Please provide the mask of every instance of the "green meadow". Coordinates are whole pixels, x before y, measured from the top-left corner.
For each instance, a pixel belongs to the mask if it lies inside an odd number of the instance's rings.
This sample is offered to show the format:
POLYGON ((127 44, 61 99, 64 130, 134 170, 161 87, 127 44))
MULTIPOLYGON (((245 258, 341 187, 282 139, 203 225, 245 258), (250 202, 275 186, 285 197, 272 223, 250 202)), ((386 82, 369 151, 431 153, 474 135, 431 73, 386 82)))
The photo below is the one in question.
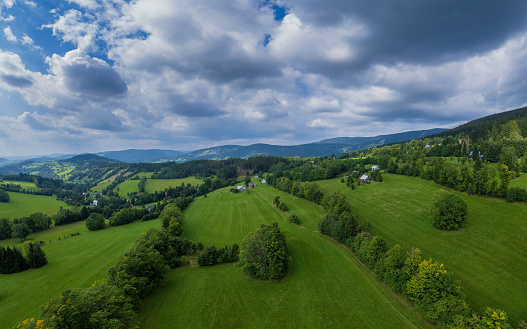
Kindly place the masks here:
POLYGON ((104 189, 112 183, 112 181, 107 181, 103 183, 99 183, 99 184, 95 186, 90 188, 90 190, 94 192, 98 192, 101 193, 103 189, 104 189))
POLYGON ((139 192, 139 186, 138 188, 139 180, 127 180, 123 182, 117 185, 117 186, 114 190, 120 189, 118 191, 118 195, 121 197, 127 197, 129 192, 130 193, 135 192, 139 192))
MULTIPOLYGON (((41 268, 8 275, 0 275, 0 323, 2 328, 10 328, 25 319, 33 317, 37 318, 40 314, 40 309, 49 299, 59 296, 65 289, 87 287, 96 281, 106 277, 107 270, 115 264, 120 256, 127 252, 133 245, 136 239, 152 227, 159 228, 160 224, 159 220, 143 222, 138 222, 122 226, 107 228, 99 231, 85 232, 80 235, 47 244, 42 247, 47 256, 48 264, 41 268)), ((78 230, 74 226, 71 231, 78 230)), ((58 234, 50 230, 50 234, 58 234)), ((45 235, 41 239, 49 239, 45 235)))
POLYGON ((506 310, 514 326, 522 319, 527 319, 527 300, 524 295, 527 290, 527 227, 526 223, 527 209, 524 203, 509 203, 500 199, 477 196, 451 191, 464 199, 468 205, 468 212, 465 227, 458 231, 448 232, 435 229, 427 218, 434 192, 440 189, 447 189, 430 181, 400 175, 384 174, 382 183, 371 183, 352 190, 338 179, 316 182, 322 186, 334 191, 343 191, 348 195, 352 205, 352 211, 372 224, 374 234, 380 235, 392 244, 399 243, 407 252, 415 247, 421 249, 423 256, 444 264, 446 270, 452 271, 455 278, 459 280, 467 301, 474 309, 479 310, 487 306, 506 310))
POLYGON ((160 288, 143 303, 140 313, 141 328, 244 328, 428 328, 427 324, 404 302, 373 277, 372 273, 360 264, 347 248, 316 232, 317 221, 324 214, 321 208, 308 202, 283 193, 269 186, 261 185, 247 193, 230 194, 227 188, 207 194, 207 198, 198 197, 185 212, 184 232, 186 236, 205 245, 214 244, 218 247, 226 244, 241 243, 245 235, 255 230, 262 224, 277 222, 286 237, 292 260, 291 272, 280 282, 263 282, 247 278, 232 264, 209 267, 185 267, 170 271, 166 285, 160 288), (301 225, 290 224, 283 213, 271 204, 276 195, 300 216, 301 225))
MULTIPOLYGON (((47 243, 60 240, 59 239, 74 233, 82 233, 87 232, 85 221, 80 221, 78 222, 72 223, 65 225, 57 226, 53 226, 46 230, 28 235, 26 240, 32 242, 43 241, 47 243)), ((10 246, 20 246, 24 243, 19 239, 11 238, 12 239, 0 240, 0 245, 5 247, 10 246)))
POLYGON ((39 188, 33 182, 19 181, 12 181, 2 180, 4 181, 0 181, 0 184, 13 184, 20 185, 22 189, 31 190, 39 190, 39 188))
POLYGON ((191 184, 192 186, 196 186, 202 184, 202 179, 199 179, 193 176, 181 179, 148 179, 145 188, 145 192, 152 193, 158 191, 163 191, 167 188, 172 187, 174 188, 181 185, 182 183, 186 185, 191 184))
POLYGON ((65 202, 56 200, 56 196, 48 196, 25 194, 24 193, 8 192, 10 197, 10 202, 5 203, 0 201, 0 218, 18 218, 28 216, 37 212, 42 212, 51 215, 56 213, 61 207, 66 208, 70 207, 65 202))

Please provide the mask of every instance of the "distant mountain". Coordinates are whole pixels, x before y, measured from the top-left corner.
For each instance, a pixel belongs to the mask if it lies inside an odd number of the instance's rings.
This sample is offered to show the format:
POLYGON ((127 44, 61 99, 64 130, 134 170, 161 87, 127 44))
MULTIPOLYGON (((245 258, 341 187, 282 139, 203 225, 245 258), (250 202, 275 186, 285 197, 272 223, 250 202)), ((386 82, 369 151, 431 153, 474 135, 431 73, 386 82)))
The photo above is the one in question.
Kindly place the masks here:
POLYGON ((70 158, 59 160, 56 162, 63 163, 69 163, 77 165, 95 164, 104 163, 116 163, 121 162, 121 161, 100 156, 93 154, 80 154, 82 155, 77 155, 70 158))
POLYGON ((331 155, 333 154, 338 155, 344 153, 387 144, 400 142, 417 139, 442 132, 446 129, 437 128, 428 130, 414 131, 388 135, 383 135, 372 137, 340 137, 321 141, 313 143, 291 146, 283 146, 264 144, 255 144, 247 146, 229 145, 203 149, 172 157, 165 159, 170 161, 182 162, 201 159, 209 159, 216 160, 232 158, 245 158, 262 155, 287 156, 297 156, 302 157, 331 155))
POLYGON ((109 151, 96 153, 96 155, 129 163, 149 162, 153 162, 158 161, 164 158, 176 157, 184 153, 184 152, 170 150, 150 149, 145 150, 129 149, 130 150, 114 151, 109 151))
POLYGON ((450 136, 455 136, 460 134, 469 135, 473 138, 484 137, 494 126, 498 126, 507 122, 508 121, 527 117, 527 107, 494 114, 470 121, 462 125, 443 132, 437 135, 443 137, 450 136))

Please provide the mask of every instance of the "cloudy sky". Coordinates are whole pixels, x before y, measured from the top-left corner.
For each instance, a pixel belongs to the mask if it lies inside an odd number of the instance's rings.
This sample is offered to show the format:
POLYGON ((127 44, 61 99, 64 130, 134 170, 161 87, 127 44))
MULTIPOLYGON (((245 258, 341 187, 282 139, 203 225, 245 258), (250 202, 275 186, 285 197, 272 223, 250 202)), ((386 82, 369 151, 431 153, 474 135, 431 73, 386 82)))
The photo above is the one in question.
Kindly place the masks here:
POLYGON ((259 142, 286 145, 304 143, 339 136, 369 136, 438 127, 450 127, 486 115, 527 105, 527 2, 523 0, 496 1, 420 0, 381 1, 371 0, 79 0, 0 0, 0 156, 93 152, 134 148, 154 148, 188 150, 224 144, 250 144, 259 142))

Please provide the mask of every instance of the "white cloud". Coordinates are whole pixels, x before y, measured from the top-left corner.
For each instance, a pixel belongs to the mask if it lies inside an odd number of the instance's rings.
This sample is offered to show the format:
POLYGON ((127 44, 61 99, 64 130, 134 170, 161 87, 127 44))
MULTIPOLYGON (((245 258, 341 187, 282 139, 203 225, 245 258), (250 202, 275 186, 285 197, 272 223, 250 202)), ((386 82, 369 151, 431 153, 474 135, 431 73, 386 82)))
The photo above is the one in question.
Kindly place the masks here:
POLYGON ((4 35, 8 41, 13 42, 17 42, 17 38, 16 37, 13 33, 10 27, 9 26, 5 28, 4 27, 3 33, 4 31, 4 35))

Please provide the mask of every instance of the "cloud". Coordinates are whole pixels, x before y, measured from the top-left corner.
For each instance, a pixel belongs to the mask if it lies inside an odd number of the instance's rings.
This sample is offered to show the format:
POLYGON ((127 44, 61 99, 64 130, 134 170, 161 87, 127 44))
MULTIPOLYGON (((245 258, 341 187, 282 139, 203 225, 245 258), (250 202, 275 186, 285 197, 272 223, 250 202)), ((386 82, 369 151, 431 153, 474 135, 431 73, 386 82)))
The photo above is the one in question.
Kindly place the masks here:
POLYGON ((9 26, 5 28, 4 27, 3 33, 4 31, 4 35, 8 41, 13 42, 17 42, 17 38, 16 37, 12 32, 11 28, 9 26))
POLYGON ((2 74, 1 76, 0 74, 0 79, 9 85, 19 88, 24 88, 33 85, 33 81, 29 78, 26 77, 7 74, 2 74))
POLYGON ((103 60, 91 57, 78 50, 68 52, 64 57, 53 55, 52 58, 48 58, 48 63, 51 68, 51 72, 62 80, 67 89, 82 96, 90 97, 96 99, 105 99, 120 96, 127 92, 127 84, 119 74, 103 60))

